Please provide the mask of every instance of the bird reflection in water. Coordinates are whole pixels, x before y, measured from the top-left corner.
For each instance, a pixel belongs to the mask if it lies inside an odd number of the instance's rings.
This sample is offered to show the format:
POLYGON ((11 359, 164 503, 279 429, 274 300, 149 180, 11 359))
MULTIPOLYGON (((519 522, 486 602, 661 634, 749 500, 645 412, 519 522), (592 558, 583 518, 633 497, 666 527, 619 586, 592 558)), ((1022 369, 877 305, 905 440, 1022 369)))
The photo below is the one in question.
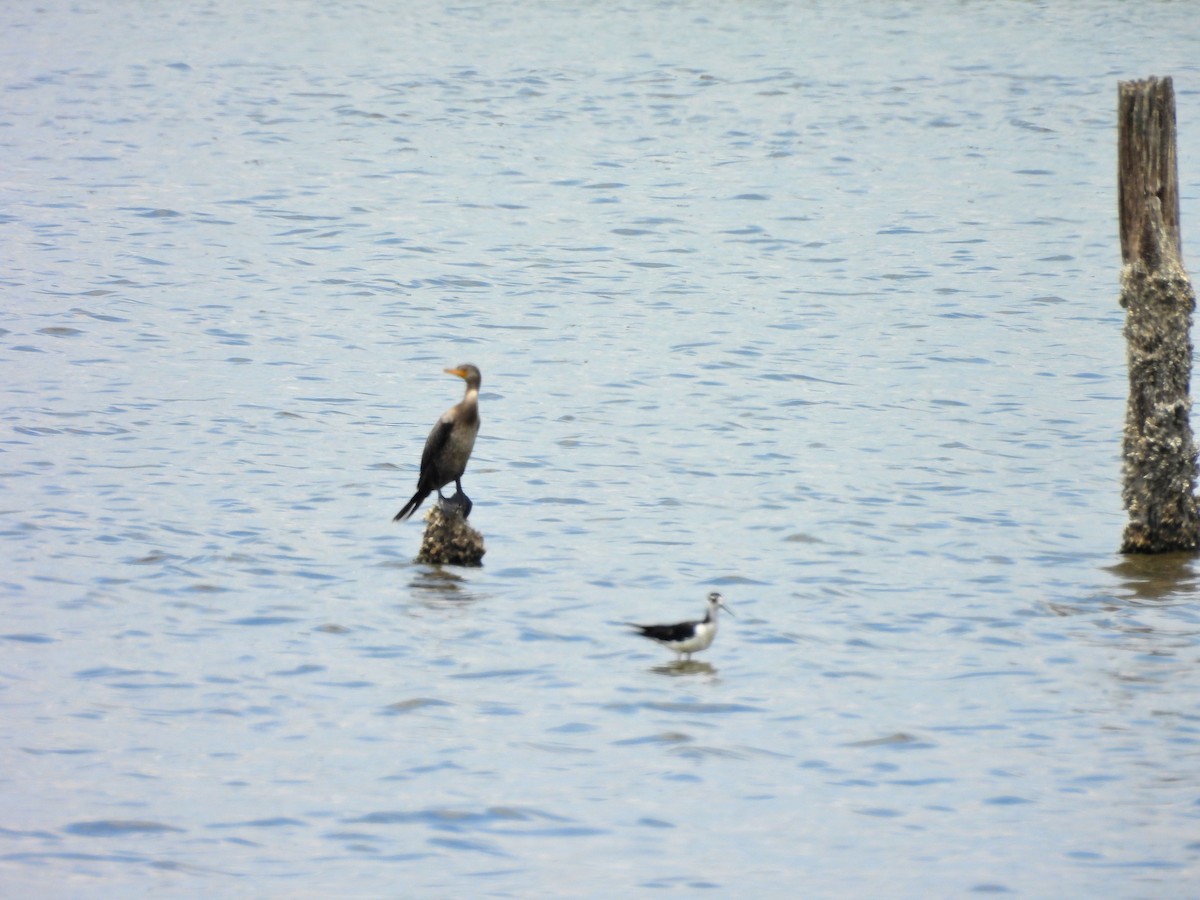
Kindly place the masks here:
POLYGON ((701 675, 708 675, 712 676, 717 674, 716 668, 707 662, 696 660, 681 659, 669 663, 655 666, 650 669, 652 673, 674 677, 701 675))

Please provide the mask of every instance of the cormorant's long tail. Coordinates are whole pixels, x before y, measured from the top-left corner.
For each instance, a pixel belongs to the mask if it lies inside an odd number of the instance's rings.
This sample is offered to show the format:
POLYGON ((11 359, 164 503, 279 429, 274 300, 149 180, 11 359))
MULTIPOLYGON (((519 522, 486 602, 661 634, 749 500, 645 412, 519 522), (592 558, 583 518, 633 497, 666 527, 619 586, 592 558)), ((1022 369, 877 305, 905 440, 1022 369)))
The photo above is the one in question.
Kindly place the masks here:
POLYGON ((432 491, 423 489, 419 489, 413 496, 401 509, 394 517, 393 521, 403 521, 412 516, 432 491))

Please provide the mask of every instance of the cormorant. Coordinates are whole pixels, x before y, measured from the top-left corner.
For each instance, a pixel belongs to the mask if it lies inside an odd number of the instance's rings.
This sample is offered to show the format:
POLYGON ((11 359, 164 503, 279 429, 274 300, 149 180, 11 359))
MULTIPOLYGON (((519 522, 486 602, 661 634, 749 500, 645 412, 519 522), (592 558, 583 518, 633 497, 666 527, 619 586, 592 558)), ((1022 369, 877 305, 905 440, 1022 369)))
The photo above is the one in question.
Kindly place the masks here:
POLYGON ((429 434, 422 455, 417 489, 413 496, 394 517, 394 521, 402 521, 410 517, 433 491, 437 491, 440 501, 446 501, 440 489, 454 481, 458 493, 465 501, 469 513, 470 501, 462 493, 461 480, 472 451, 480 423, 478 400, 481 378, 480 370, 472 364, 464 364, 444 371, 466 380, 466 390, 462 401, 444 412, 429 434))

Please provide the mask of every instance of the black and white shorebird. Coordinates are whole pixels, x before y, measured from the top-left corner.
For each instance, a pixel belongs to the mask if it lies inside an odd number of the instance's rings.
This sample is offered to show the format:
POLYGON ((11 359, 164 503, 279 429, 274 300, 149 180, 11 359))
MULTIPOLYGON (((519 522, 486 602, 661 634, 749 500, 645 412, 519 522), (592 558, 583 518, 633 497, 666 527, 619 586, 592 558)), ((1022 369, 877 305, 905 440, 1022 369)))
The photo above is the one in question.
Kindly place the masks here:
POLYGON ((732 613, 724 603, 721 594, 714 591, 708 594, 706 614, 703 619, 696 621, 687 621, 675 624, 651 625, 631 625, 639 634, 675 651, 681 659, 685 657, 690 660, 692 653, 707 649, 712 644, 718 629, 718 610, 723 609, 727 612, 732 613))
POLYGON ((421 460, 417 491, 394 517, 394 521, 401 521, 410 517, 434 490, 443 502, 442 488, 451 482, 456 484, 455 498, 465 507, 464 517, 469 514, 471 504, 462 491, 461 480, 472 452, 480 422, 478 404, 481 376, 479 369, 472 364, 464 364, 444 372, 461 378, 467 383, 463 400, 443 413, 427 437, 421 460))

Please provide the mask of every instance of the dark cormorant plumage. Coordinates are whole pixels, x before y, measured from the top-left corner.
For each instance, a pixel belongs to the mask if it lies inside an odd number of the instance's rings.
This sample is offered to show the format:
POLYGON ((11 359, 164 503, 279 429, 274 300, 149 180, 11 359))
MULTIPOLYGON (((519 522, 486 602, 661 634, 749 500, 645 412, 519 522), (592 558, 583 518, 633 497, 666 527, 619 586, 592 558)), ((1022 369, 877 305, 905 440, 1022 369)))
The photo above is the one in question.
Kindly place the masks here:
POLYGON ((458 494, 462 494, 461 480, 471 454, 479 427, 478 395, 482 376, 476 365, 464 364, 444 371, 466 380, 466 390, 462 401, 449 409, 442 415, 429 434, 422 455, 417 489, 413 496, 395 516, 393 521, 401 521, 409 518, 432 492, 437 491, 440 500, 444 500, 440 489, 451 482, 455 483, 458 494))

